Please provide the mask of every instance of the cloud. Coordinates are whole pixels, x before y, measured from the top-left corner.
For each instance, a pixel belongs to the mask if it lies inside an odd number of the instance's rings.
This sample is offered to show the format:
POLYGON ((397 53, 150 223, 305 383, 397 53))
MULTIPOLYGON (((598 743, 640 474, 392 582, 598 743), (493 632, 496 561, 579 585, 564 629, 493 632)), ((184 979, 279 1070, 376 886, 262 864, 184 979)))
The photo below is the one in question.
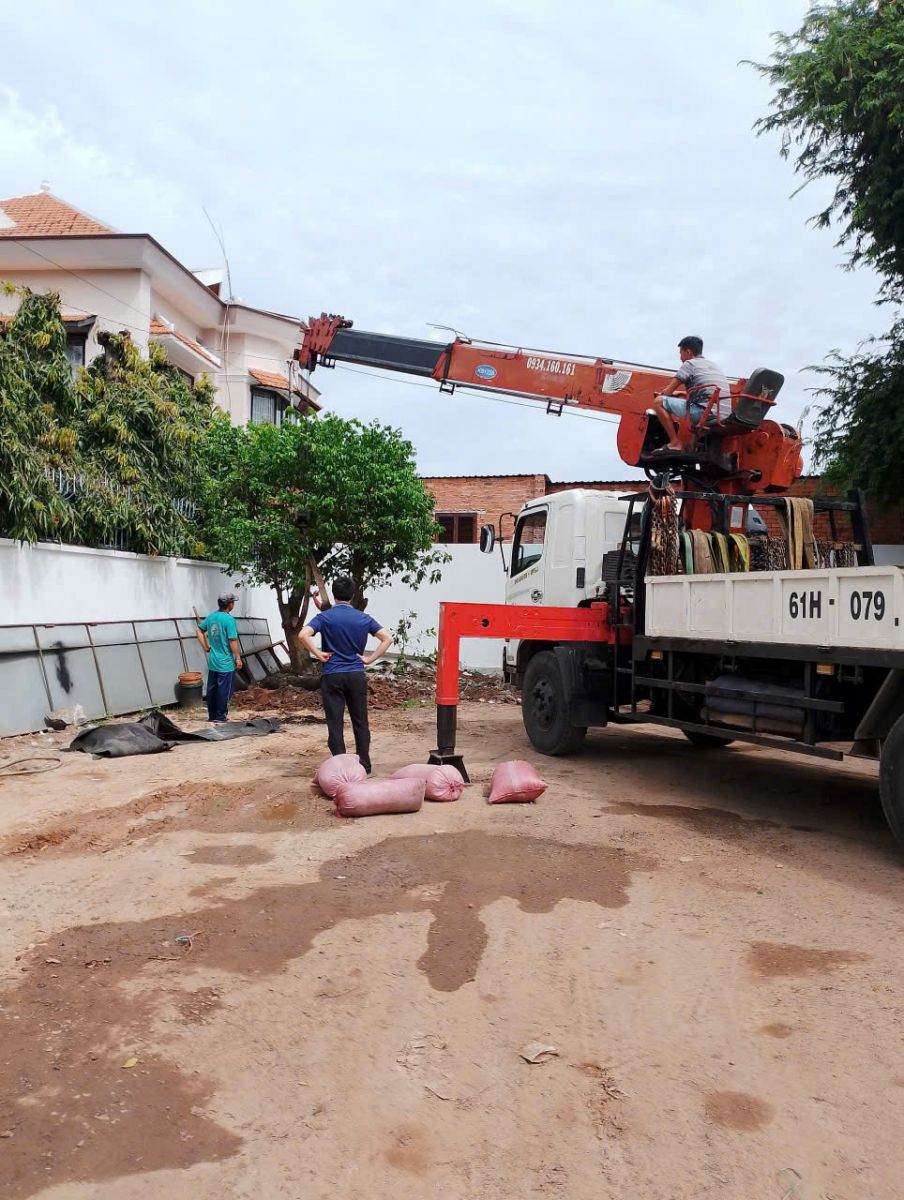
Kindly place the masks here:
MULTIPOLYGON (((39 0, 0 18, 8 88, 0 101, 0 192, 19 195, 49 177, 57 194, 122 229, 150 232, 190 265, 220 261, 201 206, 223 227, 235 288, 250 303, 300 315, 342 310, 360 327, 432 338, 427 322, 447 323, 477 338, 670 365, 678 337, 696 331, 730 374, 769 364, 786 373, 781 415, 793 423, 808 399, 801 369, 884 328, 886 315, 872 307, 875 283, 868 272, 843 273, 832 235, 806 227, 818 195, 789 196, 796 182, 771 140, 756 140, 750 127, 770 101, 765 83, 738 60, 768 56, 770 30, 795 28, 804 12, 803 0, 739 0, 732 5, 669 0, 600 4, 595 0, 438 0, 432 5, 399 5, 392 0, 290 8, 276 0, 258 0, 252 21, 238 0, 179 6, 178 19, 129 5, 106 12, 100 54, 96 27, 71 6, 39 0)), ((401 426, 416 444, 423 469, 436 473, 544 471, 557 478, 625 477, 611 425, 458 394, 452 398, 402 379, 337 370, 315 376, 328 407, 401 426)))

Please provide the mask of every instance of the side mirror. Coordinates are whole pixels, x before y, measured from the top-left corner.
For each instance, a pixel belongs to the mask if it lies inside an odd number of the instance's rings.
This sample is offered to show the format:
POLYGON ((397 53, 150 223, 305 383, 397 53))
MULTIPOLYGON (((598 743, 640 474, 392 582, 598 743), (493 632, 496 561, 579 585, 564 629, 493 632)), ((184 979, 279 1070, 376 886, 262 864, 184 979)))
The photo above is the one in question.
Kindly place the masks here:
POLYGON ((496 543, 496 531, 492 524, 481 525, 479 543, 480 551, 485 554, 492 553, 496 543))

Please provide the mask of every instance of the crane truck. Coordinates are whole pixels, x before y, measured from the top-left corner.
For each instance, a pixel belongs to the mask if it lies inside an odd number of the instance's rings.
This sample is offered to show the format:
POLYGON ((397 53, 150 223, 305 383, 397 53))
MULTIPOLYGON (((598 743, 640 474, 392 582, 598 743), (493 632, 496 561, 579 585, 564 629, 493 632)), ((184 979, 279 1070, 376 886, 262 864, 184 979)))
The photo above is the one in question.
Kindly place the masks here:
MULTIPOLYGON (((462 388, 538 401, 554 416, 575 408, 617 415, 619 456, 646 475, 647 485, 625 494, 576 489, 536 498, 514 514, 505 605, 447 602, 440 606, 437 664, 437 744, 430 761, 466 767, 456 745, 460 640, 471 637, 504 638, 503 672, 521 688, 523 721, 529 741, 548 756, 574 753, 590 728, 636 724, 676 728, 699 750, 717 751, 739 741, 837 762, 848 756, 878 761, 880 801, 895 839, 904 846, 904 567, 875 565, 863 492, 807 500, 787 495, 803 468, 800 431, 772 417, 783 375, 766 367, 731 381, 731 414, 723 418, 715 395, 695 428, 687 416, 677 423, 681 450, 672 452, 650 406, 674 373, 640 364, 474 341, 460 334, 447 343, 358 331, 343 317, 325 313, 304 323, 296 360, 304 370, 348 364, 430 378, 446 393, 462 388)), ((481 528, 481 549, 491 553, 502 534, 501 524, 481 528)))

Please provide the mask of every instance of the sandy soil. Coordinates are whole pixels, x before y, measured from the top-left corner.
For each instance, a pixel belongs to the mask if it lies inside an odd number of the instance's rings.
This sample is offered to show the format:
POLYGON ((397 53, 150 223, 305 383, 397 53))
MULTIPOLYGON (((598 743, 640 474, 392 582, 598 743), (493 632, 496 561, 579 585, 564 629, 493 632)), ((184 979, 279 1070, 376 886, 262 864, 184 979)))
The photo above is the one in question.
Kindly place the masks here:
MULTIPOLYGON (((325 749, 322 726, 293 723, 269 738, 180 747, 165 755, 108 762, 72 754, 54 773, 0 782, 0 1196, 62 1200, 276 1200, 378 1200, 562 1198, 888 1200, 900 1197, 904 1092, 901 865, 883 824, 869 770, 794 759, 751 748, 699 752, 671 733, 601 730, 573 760, 542 760, 528 749, 516 707, 473 703, 463 706, 459 742, 475 781, 460 801, 405 816, 340 821, 308 782, 325 749), (533 759, 551 786, 535 806, 486 806, 484 789, 494 762, 513 756, 533 759), (531 1065, 518 1052, 533 1041, 559 1051, 531 1065)), ((429 707, 375 713, 377 771, 423 759, 433 740, 429 707)), ((0 745, 0 758, 38 751, 26 740, 0 745)))

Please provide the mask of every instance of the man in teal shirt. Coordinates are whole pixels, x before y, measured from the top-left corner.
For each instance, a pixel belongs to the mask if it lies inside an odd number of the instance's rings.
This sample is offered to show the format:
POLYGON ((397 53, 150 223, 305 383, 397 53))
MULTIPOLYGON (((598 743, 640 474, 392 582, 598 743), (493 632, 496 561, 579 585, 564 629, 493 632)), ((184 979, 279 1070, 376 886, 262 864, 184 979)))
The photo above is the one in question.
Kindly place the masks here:
POLYGON ((218 611, 210 613, 206 618, 198 621, 197 638, 208 656, 207 704, 210 721, 220 723, 228 720, 228 706, 233 691, 235 672, 243 667, 235 618, 231 615, 235 604, 235 596, 231 593, 218 597, 218 611))

